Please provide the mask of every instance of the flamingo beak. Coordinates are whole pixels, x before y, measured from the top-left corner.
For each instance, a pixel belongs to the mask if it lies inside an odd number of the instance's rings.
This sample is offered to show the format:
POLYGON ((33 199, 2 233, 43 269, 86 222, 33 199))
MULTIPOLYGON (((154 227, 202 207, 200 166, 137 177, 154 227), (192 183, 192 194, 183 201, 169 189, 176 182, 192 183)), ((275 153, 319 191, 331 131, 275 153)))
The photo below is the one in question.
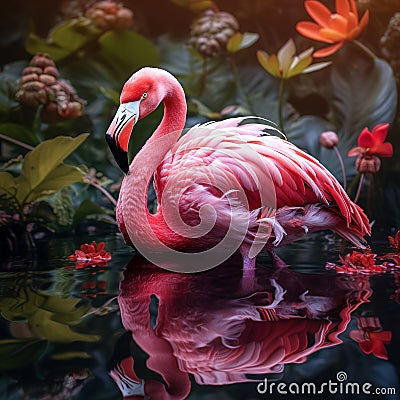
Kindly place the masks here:
POLYGON ((106 133, 106 140, 115 159, 120 168, 127 174, 129 170, 128 155, 128 146, 133 127, 139 119, 139 112, 140 100, 135 102, 124 103, 120 105, 113 120, 110 125, 106 133))

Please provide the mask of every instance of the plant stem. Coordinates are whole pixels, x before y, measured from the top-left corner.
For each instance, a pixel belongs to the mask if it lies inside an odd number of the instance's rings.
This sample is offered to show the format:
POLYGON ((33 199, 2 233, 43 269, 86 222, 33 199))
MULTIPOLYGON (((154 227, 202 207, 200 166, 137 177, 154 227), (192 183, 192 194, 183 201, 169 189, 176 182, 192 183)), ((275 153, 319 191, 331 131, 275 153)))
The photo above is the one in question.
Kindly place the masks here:
POLYGON ((374 60, 378 57, 366 46, 357 40, 355 39, 351 42, 353 43, 360 49, 370 57, 374 60))
POLYGON ((335 147, 334 145, 333 149, 335 152, 337 156, 341 167, 343 180, 343 187, 345 191, 347 187, 347 179, 344 165, 342 157, 336 145, 335 147))
POLYGON ((280 79, 279 90, 278 105, 278 109, 279 125, 281 132, 284 133, 284 129, 283 112, 283 100, 284 84, 284 80, 282 79, 280 79))
POLYGON ((204 92, 206 87, 207 75, 207 58, 203 56, 202 71, 200 82, 199 95, 200 96, 202 96, 204 92))
POLYGON ((355 203, 357 203, 359 199, 365 176, 365 174, 361 172, 359 182, 356 194, 354 200, 355 203))
POLYGON ((33 150, 34 148, 34 147, 18 140, 10 137, 6 135, 0 134, 0 139, 8 141, 19 146, 24 148, 28 150, 33 150))
POLYGON ((109 192, 100 185, 95 182, 89 180, 88 183, 92 186, 99 190, 100 191, 108 198, 111 203, 115 206, 117 205, 117 201, 114 198, 109 192))
POLYGON ((242 98, 245 102, 248 109, 252 112, 252 108, 249 100, 242 87, 240 78, 234 55, 232 54, 230 61, 232 71, 235 82, 240 98, 242 98))

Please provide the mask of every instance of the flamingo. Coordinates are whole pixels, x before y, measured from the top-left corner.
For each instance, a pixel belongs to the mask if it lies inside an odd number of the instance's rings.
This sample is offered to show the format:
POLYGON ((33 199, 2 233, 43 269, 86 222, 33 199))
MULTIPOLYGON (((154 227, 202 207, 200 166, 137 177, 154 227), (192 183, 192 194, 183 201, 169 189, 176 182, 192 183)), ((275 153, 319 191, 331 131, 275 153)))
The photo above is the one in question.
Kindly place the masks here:
MULTIPOLYGON (((230 235, 223 245, 239 250, 243 260, 243 275, 254 275, 255 259, 260 250, 270 252, 275 266, 285 265, 273 251, 278 247, 303 237, 307 233, 330 229, 360 248, 366 248, 364 237, 370 234, 369 220, 363 210, 351 200, 335 177, 317 160, 288 141, 283 135, 265 132, 274 128, 258 121, 246 124, 246 117, 233 118, 194 126, 181 136, 185 126, 187 106, 183 88, 173 75, 162 69, 146 67, 137 71, 126 81, 120 96, 120 105, 106 133, 106 139, 117 163, 126 174, 122 182, 116 210, 116 219, 126 243, 136 248, 147 257, 166 250, 181 255, 198 256, 185 259, 183 273, 201 269, 195 262, 209 262, 207 250, 222 243, 226 234, 230 235), (133 127, 137 121, 152 113, 162 102, 164 106, 163 118, 151 136, 129 165, 127 153, 133 127), (148 188, 153 180, 158 203, 157 211, 152 215, 147 208, 148 188)), ((215 256, 219 264, 227 258, 219 259, 215 256)))

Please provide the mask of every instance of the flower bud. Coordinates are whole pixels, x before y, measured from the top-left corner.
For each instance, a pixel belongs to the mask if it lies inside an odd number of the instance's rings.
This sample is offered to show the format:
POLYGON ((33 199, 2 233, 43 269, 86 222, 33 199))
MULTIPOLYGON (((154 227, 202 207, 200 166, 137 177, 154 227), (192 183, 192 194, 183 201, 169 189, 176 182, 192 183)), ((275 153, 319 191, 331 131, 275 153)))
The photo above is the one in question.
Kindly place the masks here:
POLYGON ((37 67, 43 69, 49 66, 55 67, 55 63, 54 62, 50 57, 49 55, 42 53, 37 53, 32 59, 30 63, 31 68, 32 67, 37 67))
POLYGON ((103 30, 117 29, 121 30, 128 29, 132 26, 134 18, 133 12, 129 9, 114 1, 104 0, 93 4, 90 8, 86 10, 85 17, 89 18, 96 27, 103 30))
POLYGON ((331 131, 327 131, 320 134, 320 144, 324 147, 328 149, 332 149, 338 145, 339 140, 338 136, 335 132, 331 131))
POLYGON ((206 57, 215 57, 221 54, 229 40, 239 29, 239 24, 234 16, 226 12, 215 11, 208 9, 199 15, 193 22, 190 29, 190 34, 189 45, 194 48, 206 57))
POLYGON ((74 89, 66 82, 62 80, 58 80, 59 72, 54 62, 47 54, 37 54, 32 59, 29 66, 23 69, 21 77, 19 81, 19 87, 16 93, 15 97, 17 101, 28 106, 35 107, 43 106, 41 117, 44 122, 57 122, 66 119, 76 118, 83 113, 84 101, 78 97, 74 89))
POLYGON ((381 166, 381 162, 380 158, 376 156, 365 155, 361 155, 357 158, 356 163, 356 168, 358 172, 363 173, 375 173, 379 171, 381 166))

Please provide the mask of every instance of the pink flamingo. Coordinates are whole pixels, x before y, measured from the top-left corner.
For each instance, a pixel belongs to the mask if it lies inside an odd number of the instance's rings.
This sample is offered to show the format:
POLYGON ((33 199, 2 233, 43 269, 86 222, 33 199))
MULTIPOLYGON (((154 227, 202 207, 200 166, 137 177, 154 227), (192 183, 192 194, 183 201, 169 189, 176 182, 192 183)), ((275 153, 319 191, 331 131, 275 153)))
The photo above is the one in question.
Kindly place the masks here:
MULTIPOLYGON (((230 243, 235 242, 243 258, 244 275, 252 276, 257 253, 262 250, 269 251, 276 265, 282 264, 274 252, 274 248, 303 237, 305 233, 329 229, 336 232, 359 248, 365 247, 364 236, 371 234, 368 218, 360 207, 353 203, 333 175, 315 159, 285 139, 265 132, 266 128, 275 129, 260 123, 244 124, 245 118, 235 118, 195 126, 179 139, 185 125, 187 108, 184 91, 177 79, 165 70, 146 67, 133 74, 125 84, 121 93, 119 108, 106 134, 107 141, 119 166, 127 174, 122 182, 116 213, 118 224, 127 244, 134 246, 146 256, 159 251, 161 247, 181 252, 191 252, 211 248, 223 241, 224 235, 230 234, 230 243), (127 155, 129 142, 134 124, 155 110, 162 101, 165 113, 160 124, 129 165, 127 155), (153 180, 158 202, 157 211, 152 215, 147 208, 148 187, 153 180), (216 223, 205 232, 196 229, 209 219, 216 223), (180 218, 184 228, 181 232, 172 225, 180 218), (173 214, 168 222, 168 213, 173 214)), ((188 265, 183 272, 190 272, 188 265)))

